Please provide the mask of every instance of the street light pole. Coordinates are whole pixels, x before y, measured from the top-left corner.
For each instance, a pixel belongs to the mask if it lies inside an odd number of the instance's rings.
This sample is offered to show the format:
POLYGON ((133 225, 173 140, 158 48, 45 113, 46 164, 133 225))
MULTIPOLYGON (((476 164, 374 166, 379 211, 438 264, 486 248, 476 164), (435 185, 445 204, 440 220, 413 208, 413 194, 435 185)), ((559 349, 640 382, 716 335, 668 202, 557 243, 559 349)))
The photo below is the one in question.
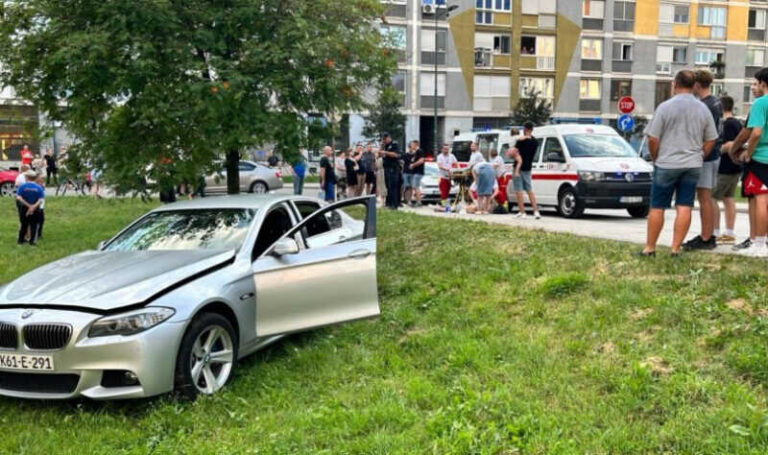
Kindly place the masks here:
MULTIPOLYGON (((434 109, 433 130, 433 156, 437 157, 438 153, 438 17, 440 10, 440 6, 435 2, 434 25, 434 90, 433 105, 434 109)), ((450 13, 451 12, 459 7, 456 5, 446 5, 446 21, 450 13)))

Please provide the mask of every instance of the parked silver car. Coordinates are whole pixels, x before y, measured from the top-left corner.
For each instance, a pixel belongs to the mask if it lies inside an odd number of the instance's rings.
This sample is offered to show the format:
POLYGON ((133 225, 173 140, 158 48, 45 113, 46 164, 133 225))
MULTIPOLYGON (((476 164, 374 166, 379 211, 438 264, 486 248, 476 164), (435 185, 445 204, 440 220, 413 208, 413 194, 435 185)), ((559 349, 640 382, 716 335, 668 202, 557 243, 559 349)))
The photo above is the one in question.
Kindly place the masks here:
POLYGON ((318 200, 301 196, 247 195, 180 202, 160 207, 139 218, 97 250, 83 252, 43 266, 0 288, 0 395, 41 399, 62 399, 83 396, 94 399, 116 399, 146 397, 176 390, 191 397, 218 392, 232 376, 237 360, 273 342, 285 334, 379 315, 376 275, 376 235, 375 198, 369 197, 350 199, 328 206, 318 200), (338 277, 342 276, 354 286, 339 286, 338 277))
MULTIPOLYGON (((283 187, 282 173, 280 169, 272 168, 250 161, 241 160, 239 163, 239 169, 240 191, 243 192, 261 194, 280 189, 283 187)), ((206 185, 206 192, 213 193, 226 193, 227 189, 227 173, 223 166, 220 171, 206 177, 205 181, 206 185)))
MULTIPOLYGON (((422 201, 425 203, 440 203, 440 192, 439 188, 440 176, 440 170, 435 162, 427 162, 425 165, 425 172, 421 181, 422 201)), ((449 194, 451 201, 455 199, 458 193, 458 185, 452 182, 449 194)))

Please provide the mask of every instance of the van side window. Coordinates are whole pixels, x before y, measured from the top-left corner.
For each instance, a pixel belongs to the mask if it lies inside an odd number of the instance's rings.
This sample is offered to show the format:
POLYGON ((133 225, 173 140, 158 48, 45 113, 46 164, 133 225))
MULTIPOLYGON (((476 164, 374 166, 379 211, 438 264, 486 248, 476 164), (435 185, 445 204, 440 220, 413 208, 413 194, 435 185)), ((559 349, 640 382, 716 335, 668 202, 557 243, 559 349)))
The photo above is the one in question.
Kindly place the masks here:
POLYGON ((543 138, 537 138, 538 142, 538 147, 533 159, 533 163, 534 165, 540 162, 541 157, 543 148, 544 147, 545 139, 543 138))
POLYGON ((544 162, 560 162, 565 163, 565 158, 562 146, 557 138, 547 138, 544 147, 543 151, 544 155, 544 162), (555 154, 560 157, 557 159, 550 159, 550 154, 555 154))

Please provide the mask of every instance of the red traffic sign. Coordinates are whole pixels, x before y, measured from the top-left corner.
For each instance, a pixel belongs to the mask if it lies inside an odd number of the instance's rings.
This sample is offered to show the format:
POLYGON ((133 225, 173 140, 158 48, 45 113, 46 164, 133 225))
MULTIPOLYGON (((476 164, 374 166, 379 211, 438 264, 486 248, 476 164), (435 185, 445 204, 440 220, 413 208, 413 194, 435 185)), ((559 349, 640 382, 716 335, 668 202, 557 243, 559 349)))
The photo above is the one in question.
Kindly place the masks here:
POLYGON ((634 111, 636 106, 633 98, 627 96, 623 96, 625 97, 620 98, 618 102, 618 111, 624 114, 629 114, 634 111))

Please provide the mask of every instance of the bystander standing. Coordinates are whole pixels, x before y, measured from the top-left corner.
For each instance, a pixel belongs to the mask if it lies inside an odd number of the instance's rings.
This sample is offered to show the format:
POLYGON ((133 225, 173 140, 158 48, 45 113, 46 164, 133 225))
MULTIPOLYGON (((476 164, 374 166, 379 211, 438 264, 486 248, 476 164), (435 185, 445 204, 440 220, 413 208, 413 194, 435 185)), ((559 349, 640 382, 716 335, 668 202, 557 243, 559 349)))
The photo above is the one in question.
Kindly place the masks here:
MULTIPOLYGON (((717 240, 717 244, 733 244, 735 240, 735 222, 737 213, 735 195, 742 169, 741 165, 733 162, 729 153, 721 153, 717 182, 711 195, 715 199, 714 210, 714 230, 713 235, 717 240), (725 230, 720 230, 721 219, 718 201, 723 201, 725 216, 725 230)), ((742 123, 737 119, 733 117, 734 100, 729 96, 724 96, 720 98, 723 109, 723 128, 717 143, 722 144, 731 143, 738 135, 742 128, 742 123)))
POLYGON ((409 205, 421 205, 421 181, 424 175, 425 154, 420 147, 419 141, 414 140, 410 143, 408 151, 404 156, 404 168, 403 175, 405 183, 405 202, 409 205))
POLYGON ((451 153, 449 144, 443 144, 441 151, 436 160, 438 168, 440 172, 439 188, 441 201, 442 206, 449 204, 450 191, 452 186, 452 169, 457 165, 457 158, 451 153))
POLYGON ((518 138, 514 147, 510 153, 510 157, 519 156, 519 164, 516 168, 513 184, 518 205, 518 210, 517 218, 527 218, 524 201, 524 195, 527 194, 530 203, 534 212, 534 216, 537 220, 541 218, 532 184, 532 165, 539 143, 533 135, 534 124, 529 121, 524 124, 523 136, 518 138))
POLYGON ((397 210, 400 205, 400 193, 401 185, 400 166, 401 154, 398 144, 394 141, 389 133, 382 133, 382 148, 380 152, 384 169, 384 175, 387 194, 385 202, 387 209, 397 210))
POLYGON ((37 175, 34 171, 27 171, 27 182, 21 185, 17 191, 17 200, 21 205, 20 212, 20 224, 17 242, 20 245, 26 242, 27 235, 29 235, 29 245, 36 245, 37 239, 39 220, 39 215, 38 210, 44 200, 45 195, 43 187, 36 183, 37 175))
POLYGON ((320 185, 324 200, 328 202, 333 202, 335 199, 335 176, 333 160, 333 149, 329 146, 325 146, 323 149, 323 156, 320 161, 320 185))

